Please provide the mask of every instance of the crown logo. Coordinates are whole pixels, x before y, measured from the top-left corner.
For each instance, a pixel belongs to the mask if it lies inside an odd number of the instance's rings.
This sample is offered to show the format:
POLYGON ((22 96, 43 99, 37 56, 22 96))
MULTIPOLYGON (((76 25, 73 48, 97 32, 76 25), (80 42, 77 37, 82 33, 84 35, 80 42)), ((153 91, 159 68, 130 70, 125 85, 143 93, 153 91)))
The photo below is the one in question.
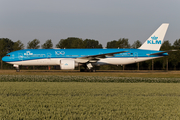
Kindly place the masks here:
POLYGON ((154 37, 156 36, 150 38, 153 40, 157 40, 158 38, 159 37, 154 37))
POLYGON ((27 52, 23 54, 26 55, 32 55, 34 54, 29 51, 25 51, 27 52))

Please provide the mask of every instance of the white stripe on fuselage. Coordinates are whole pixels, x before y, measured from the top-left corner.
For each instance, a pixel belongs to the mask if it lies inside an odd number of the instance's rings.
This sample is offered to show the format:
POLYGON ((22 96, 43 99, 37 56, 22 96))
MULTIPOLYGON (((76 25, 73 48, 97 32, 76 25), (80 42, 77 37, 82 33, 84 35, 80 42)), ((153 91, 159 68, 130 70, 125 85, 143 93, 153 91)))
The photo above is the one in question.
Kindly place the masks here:
POLYGON ((99 60, 97 63, 94 64, 97 65, 110 64, 113 65, 122 65, 131 64, 144 61, 153 59, 158 58, 160 57, 140 57, 138 58, 108 58, 99 60))
MULTIPOLYGON (((160 57, 144 57, 132 58, 134 57, 130 58, 107 58, 101 59, 97 62, 92 64, 97 65, 103 65, 107 64, 116 65, 123 65, 135 63, 139 62, 153 59, 158 58, 163 56, 158 56, 160 57)), ((20 65, 28 66, 33 65, 38 66, 42 66, 46 65, 44 66, 53 65, 60 65, 60 60, 74 59, 75 60, 74 58, 52 58, 48 59, 40 59, 32 60, 22 61, 12 62, 8 62, 9 64, 20 65)))

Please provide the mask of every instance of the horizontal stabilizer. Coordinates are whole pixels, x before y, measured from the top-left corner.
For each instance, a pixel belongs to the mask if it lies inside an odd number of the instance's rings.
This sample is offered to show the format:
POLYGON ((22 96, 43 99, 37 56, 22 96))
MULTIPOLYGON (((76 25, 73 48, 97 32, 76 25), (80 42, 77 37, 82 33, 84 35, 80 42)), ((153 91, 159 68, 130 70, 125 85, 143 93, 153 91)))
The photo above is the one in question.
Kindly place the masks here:
POLYGON ((167 50, 169 51, 157 52, 159 53, 147 54, 150 55, 159 55, 165 53, 173 52, 174 51, 178 51, 176 50, 167 50))

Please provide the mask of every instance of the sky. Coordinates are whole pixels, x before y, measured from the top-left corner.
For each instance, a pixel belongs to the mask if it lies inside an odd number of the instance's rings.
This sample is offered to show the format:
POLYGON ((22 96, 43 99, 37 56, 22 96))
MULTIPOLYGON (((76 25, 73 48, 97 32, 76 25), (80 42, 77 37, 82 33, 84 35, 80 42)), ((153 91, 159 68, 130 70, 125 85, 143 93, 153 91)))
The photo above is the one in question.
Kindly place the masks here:
POLYGON ((21 40, 26 47, 28 42, 34 39, 39 39, 41 46, 46 40, 50 39, 53 41, 54 49, 56 44, 61 40, 59 39, 65 39, 69 37, 76 37, 84 39, 93 39, 97 40, 106 48, 107 43, 113 40, 117 40, 121 38, 128 38, 131 45, 137 40, 140 40, 143 44, 147 38, 163 23, 168 23, 170 24, 166 35, 164 40, 169 40, 173 44, 175 40, 180 38, 180 13, 179 15, 180 7, 180 0, 113 0, 0 0, 0 38, 8 38, 14 41, 21 40))

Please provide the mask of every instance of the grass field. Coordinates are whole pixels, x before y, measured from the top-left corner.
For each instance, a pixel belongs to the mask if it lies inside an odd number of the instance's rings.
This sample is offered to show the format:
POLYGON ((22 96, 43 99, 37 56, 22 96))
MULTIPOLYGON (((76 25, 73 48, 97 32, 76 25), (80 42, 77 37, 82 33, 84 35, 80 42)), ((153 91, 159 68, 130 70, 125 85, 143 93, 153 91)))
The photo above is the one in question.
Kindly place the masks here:
POLYGON ((1 119, 94 119, 113 119, 111 120, 118 119, 180 119, 180 84, 166 83, 87 83, 69 82, 71 83, 62 82, 56 83, 58 82, 2 82, 0 85, 0 111, 1 119))
POLYGON ((82 73, 75 71, 22 71, 18 73, 14 71, 4 70, 6 71, 0 71, 0 119, 8 120, 11 119, 23 120, 30 119, 36 120, 53 119, 67 119, 71 120, 86 119, 94 120, 105 119, 111 120, 118 119, 133 119, 143 120, 146 119, 180 119, 180 82, 179 71, 172 71, 168 72, 158 71, 151 72, 145 71, 136 71, 132 72, 128 71, 121 71, 111 72, 103 71, 95 73, 82 73))

